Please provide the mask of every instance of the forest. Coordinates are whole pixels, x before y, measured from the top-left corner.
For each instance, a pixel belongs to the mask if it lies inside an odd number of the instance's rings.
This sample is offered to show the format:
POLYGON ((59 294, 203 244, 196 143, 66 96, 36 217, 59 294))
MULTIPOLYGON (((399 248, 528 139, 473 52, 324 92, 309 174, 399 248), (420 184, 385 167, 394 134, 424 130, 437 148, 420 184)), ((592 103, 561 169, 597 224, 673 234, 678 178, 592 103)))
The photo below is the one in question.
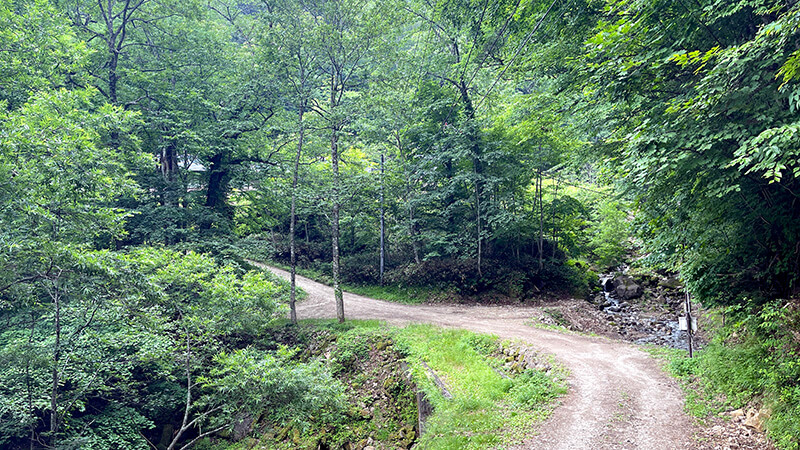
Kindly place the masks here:
MULTIPOLYGON (((725 396, 728 409, 758 402, 771 411, 765 430, 777 448, 800 449, 800 3, 791 0, 0 0, 0 362, 0 448, 234 448, 261 421, 265 448, 317 448, 347 448, 367 435, 352 424, 363 418, 347 408, 359 357, 401 358, 424 353, 423 338, 401 331, 386 334, 349 322, 345 288, 395 301, 468 304, 529 303, 544 296, 582 299, 598 291, 598 275, 626 269, 679 278, 692 299, 721 320, 698 358, 671 362, 675 374, 694 379, 710 397, 725 396), (334 286, 337 322, 308 325, 295 309, 305 294, 294 285, 297 272, 334 286), (289 282, 258 268, 258 262, 281 266, 291 271, 289 282), (337 342, 327 362, 314 350, 317 340, 337 342)), ((500 389, 521 397, 542 379, 550 390, 535 395, 549 401, 562 389, 555 369, 550 380, 527 371, 500 389)), ((483 337, 446 335, 475 355, 491 354, 483 337)), ((392 375, 384 386, 399 399, 414 396, 392 375)), ((397 405, 397 430, 413 414, 397 405)), ((402 431, 394 441, 412 443, 402 431)))

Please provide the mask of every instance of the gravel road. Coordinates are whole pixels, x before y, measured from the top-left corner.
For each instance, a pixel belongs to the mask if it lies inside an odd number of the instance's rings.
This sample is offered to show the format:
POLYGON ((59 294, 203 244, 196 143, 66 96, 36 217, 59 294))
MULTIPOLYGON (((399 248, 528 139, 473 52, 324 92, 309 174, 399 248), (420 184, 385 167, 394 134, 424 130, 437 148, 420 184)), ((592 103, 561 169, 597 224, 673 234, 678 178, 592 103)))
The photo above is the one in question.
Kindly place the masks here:
MULTIPOLYGON (((595 450, 618 449, 666 450, 695 448, 695 426, 683 410, 683 395, 675 381, 666 376, 651 357, 630 344, 603 338, 561 333, 532 327, 524 324, 536 311, 535 307, 512 306, 407 305, 382 301, 344 293, 345 317, 353 319, 379 319, 395 325, 426 323, 494 334, 503 338, 523 340, 535 349, 555 355, 556 359, 570 370, 569 394, 546 422, 538 427, 538 434, 520 448, 550 450, 595 450)), ((308 293, 308 298, 298 305, 298 318, 336 318, 332 288, 299 276, 296 283, 308 293)), ((288 272, 269 267, 274 273, 288 279, 288 272)))

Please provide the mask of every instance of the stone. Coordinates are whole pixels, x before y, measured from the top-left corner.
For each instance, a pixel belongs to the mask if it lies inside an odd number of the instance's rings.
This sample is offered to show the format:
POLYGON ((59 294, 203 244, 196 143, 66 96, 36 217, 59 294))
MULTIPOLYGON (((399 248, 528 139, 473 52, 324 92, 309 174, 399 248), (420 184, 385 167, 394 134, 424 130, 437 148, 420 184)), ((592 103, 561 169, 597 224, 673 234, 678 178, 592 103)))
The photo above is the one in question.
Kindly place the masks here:
POLYGON ((668 277, 660 280, 659 279, 658 286, 674 290, 682 289, 683 285, 677 277, 668 277))
POLYGON ((762 408, 757 411, 753 409, 749 410, 746 418, 743 424, 746 426, 751 428, 760 433, 764 431, 764 425, 769 417, 769 412, 766 408, 762 408))
POLYGON ((254 422, 253 417, 248 414, 241 414, 236 417, 236 421, 233 428, 232 439, 234 442, 238 442, 248 435, 252 430, 252 426, 254 422))
POLYGON ((610 276, 601 276, 600 279, 600 284, 603 289, 604 292, 611 292, 615 289, 616 285, 614 279, 614 277, 610 276))
POLYGON ((736 409, 738 410, 734 410, 729 413, 730 416, 732 421, 736 421, 744 417, 745 413, 743 409, 736 409))
POLYGON ((642 287, 638 284, 635 281, 632 277, 625 275, 617 276, 614 281, 616 286, 614 292, 617 298, 624 300, 628 300, 640 297, 643 295, 644 291, 642 287))

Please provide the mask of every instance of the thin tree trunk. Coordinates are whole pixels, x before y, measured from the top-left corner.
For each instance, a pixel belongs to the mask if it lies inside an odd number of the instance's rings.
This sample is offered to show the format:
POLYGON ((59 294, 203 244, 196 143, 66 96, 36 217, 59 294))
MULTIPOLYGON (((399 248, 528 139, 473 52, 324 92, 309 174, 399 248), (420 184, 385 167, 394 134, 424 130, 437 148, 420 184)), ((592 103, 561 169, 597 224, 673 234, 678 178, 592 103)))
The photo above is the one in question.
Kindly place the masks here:
POLYGON ((539 208, 539 227, 538 250, 538 263, 539 271, 543 270, 543 219, 544 215, 543 208, 543 191, 542 174, 539 170, 538 175, 537 185, 539 208))
POLYGON ((552 228, 553 244, 552 257, 555 259, 558 246, 558 239, 557 232, 558 234, 558 229, 556 225, 556 204, 559 184, 559 180, 557 177, 556 180, 554 195, 552 206, 552 228))
POLYGON ((380 167, 380 240, 380 285, 383 286, 384 282, 385 256, 385 219, 384 196, 384 165, 385 161, 384 154, 381 152, 380 167))
MULTIPOLYGON (((334 118, 332 123, 331 140, 331 161, 333 177, 332 186, 332 265, 334 292, 337 314, 337 318, 340 323, 345 321, 342 289, 340 285, 340 259, 339 255, 340 251, 339 244, 340 231, 339 222, 339 190, 340 186, 338 152, 338 138, 339 124, 338 119, 334 118)), ((331 79, 331 95, 330 99, 331 111, 333 111, 336 105, 337 83, 336 71, 333 71, 331 79)))
POLYGON ((481 209, 480 194, 478 176, 479 176, 476 172, 475 199, 476 204, 476 208, 477 250, 477 266, 478 276, 481 277, 482 275, 482 247, 481 224, 481 209))
POLYGON ((182 420, 181 426, 175 435, 166 450, 173 450, 179 441, 183 434, 189 427, 189 415, 191 410, 192 400, 192 386, 193 388, 191 373, 191 350, 190 337, 188 329, 184 329, 186 336, 186 352, 185 363, 186 389, 187 389, 184 408, 184 414, 182 420))
MULTIPOLYGON (((295 239, 296 217, 296 194, 298 183, 299 164, 303 146, 304 138, 304 125, 303 121, 304 109, 304 100, 301 93, 301 100, 299 105, 298 120, 299 133, 297 151, 295 156, 292 189, 292 193, 290 217, 290 262, 291 266, 290 271, 290 319, 293 324, 297 324, 296 301, 296 244, 295 239)), ((303 78, 302 65, 301 67, 301 81, 303 78)))
MULTIPOLYGON (((33 398, 33 389, 30 371, 31 361, 27 359, 25 371, 26 379, 26 385, 28 400, 28 407, 29 413, 33 416, 35 412, 33 398)), ((32 343, 36 324, 36 318, 35 313, 31 310, 31 322, 30 333, 28 339, 28 348, 32 347, 32 343)), ((35 449, 36 426, 35 422, 31 424, 30 447, 31 450, 35 449)))
POLYGON ((332 215, 332 266, 334 291, 337 314, 337 318, 340 323, 345 321, 342 290, 340 284, 340 255, 339 240, 340 236, 339 217, 340 212, 339 197, 339 179, 338 156, 338 138, 335 127, 331 139, 331 148, 333 179, 332 198, 333 196, 332 215))
POLYGON ((464 104, 466 115, 469 122, 469 139, 471 140, 472 148, 473 165, 475 177, 475 185, 474 189, 476 214, 475 219, 476 223, 477 255, 477 271, 479 276, 482 276, 482 250, 481 198, 482 187, 481 178, 483 172, 481 147, 475 127, 475 110, 469 96, 467 83, 462 78, 458 84, 462 100, 464 104))
POLYGON ((60 349, 61 339, 61 309, 60 294, 57 281, 53 281, 51 295, 54 305, 54 315, 55 341, 53 355, 52 382, 50 404, 50 444, 52 448, 58 448, 58 442, 57 437, 59 425, 57 407, 58 399, 59 374, 58 369, 60 362, 61 347, 60 349))

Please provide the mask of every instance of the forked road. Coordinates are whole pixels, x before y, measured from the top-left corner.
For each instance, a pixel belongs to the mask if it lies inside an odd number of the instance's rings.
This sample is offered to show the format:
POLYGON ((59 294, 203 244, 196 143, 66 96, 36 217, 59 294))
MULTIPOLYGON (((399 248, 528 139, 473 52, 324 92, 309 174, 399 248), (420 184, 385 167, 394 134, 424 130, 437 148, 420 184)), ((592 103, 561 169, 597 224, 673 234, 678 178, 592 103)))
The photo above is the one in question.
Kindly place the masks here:
MULTIPOLYGON (((424 323, 494 334, 502 338, 523 340, 532 347, 553 355, 570 370, 569 394, 546 422, 540 426, 537 435, 520 448, 551 450, 603 450, 607 449, 680 450, 694 447, 692 422, 683 411, 683 395, 675 382, 664 374, 653 359, 630 344, 606 339, 568 334, 534 328, 523 323, 534 315, 531 307, 487 306, 412 306, 382 301, 345 293, 344 300, 346 317, 354 319, 379 319, 393 324, 424 323)), ((298 305, 298 318, 334 318, 335 310, 332 288, 299 276, 296 284, 308 293, 308 298, 298 305)), ((271 268, 277 274, 288 279, 287 271, 271 268)))

